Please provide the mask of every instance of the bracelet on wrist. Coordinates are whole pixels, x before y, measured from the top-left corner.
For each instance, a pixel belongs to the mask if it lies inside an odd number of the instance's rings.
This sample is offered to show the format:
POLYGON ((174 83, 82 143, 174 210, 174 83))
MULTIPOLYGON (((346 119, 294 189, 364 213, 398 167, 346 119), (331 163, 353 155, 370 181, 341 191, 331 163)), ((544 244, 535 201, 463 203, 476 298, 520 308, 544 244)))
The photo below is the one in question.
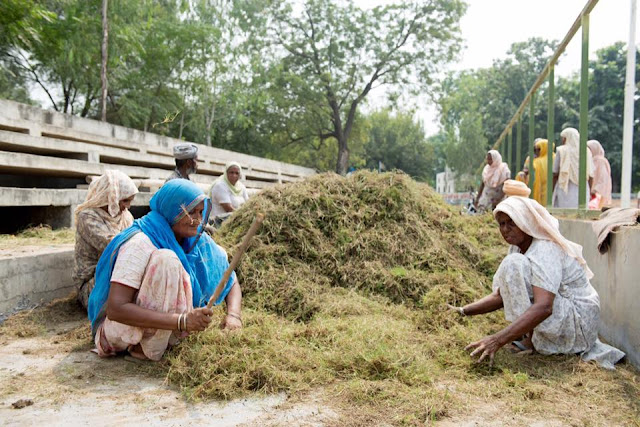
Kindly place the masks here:
POLYGON ((184 325, 183 327, 184 318, 187 316, 183 313, 180 313, 177 320, 177 329, 179 332, 183 332, 184 330, 184 325))
POLYGON ((459 307, 459 312, 462 316, 466 316, 466 314, 464 310, 464 307, 459 307))

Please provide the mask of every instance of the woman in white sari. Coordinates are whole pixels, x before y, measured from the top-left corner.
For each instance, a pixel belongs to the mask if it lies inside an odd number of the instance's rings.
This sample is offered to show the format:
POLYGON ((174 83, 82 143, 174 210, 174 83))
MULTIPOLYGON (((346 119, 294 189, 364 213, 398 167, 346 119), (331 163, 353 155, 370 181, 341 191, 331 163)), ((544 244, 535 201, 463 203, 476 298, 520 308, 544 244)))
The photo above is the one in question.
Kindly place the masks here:
POLYGON ((464 307, 449 307, 466 316, 482 314, 504 308, 505 317, 511 324, 500 331, 470 344, 466 349, 473 349, 471 356, 479 355, 479 361, 488 358, 492 361, 496 351, 510 343, 524 350, 534 350, 542 354, 580 354, 584 360, 594 360, 604 367, 610 368, 625 355, 619 350, 598 341, 598 329, 600 317, 599 296, 588 280, 593 276, 582 255, 582 247, 564 238, 559 231, 558 222, 544 207, 534 200, 524 197, 512 196, 500 203, 494 213, 504 239, 511 244, 509 252, 500 265, 493 279, 493 293, 464 307))
POLYGON ((505 181, 510 178, 510 171, 508 165, 502 161, 501 154, 495 150, 490 150, 487 154, 486 159, 487 163, 484 168, 482 174, 482 183, 479 190, 474 204, 475 204, 479 212, 483 212, 495 209, 495 207, 504 197, 502 186, 505 181))
MULTIPOLYGON (((553 167, 553 189, 554 187, 552 202, 553 207, 564 208, 578 208, 579 174, 579 154, 580 136, 578 131, 573 128, 566 128, 561 133, 561 138, 563 145, 557 147, 553 167)), ((587 175, 588 183, 586 191, 586 200, 589 200, 590 188, 592 185, 593 169, 594 170, 591 151, 587 148, 587 175)))

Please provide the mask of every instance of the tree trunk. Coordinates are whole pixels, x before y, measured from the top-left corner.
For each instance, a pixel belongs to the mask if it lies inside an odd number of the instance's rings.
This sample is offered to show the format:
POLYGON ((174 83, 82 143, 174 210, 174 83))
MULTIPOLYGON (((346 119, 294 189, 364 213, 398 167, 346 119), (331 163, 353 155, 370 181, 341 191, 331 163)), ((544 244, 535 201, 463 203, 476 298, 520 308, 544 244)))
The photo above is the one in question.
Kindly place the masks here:
POLYGON ((216 107, 215 102, 211 105, 211 109, 210 114, 205 114, 206 136, 206 145, 210 146, 212 145, 211 136, 211 131, 216 111, 216 107))
POLYGON ((182 140, 182 135, 184 127, 184 115, 185 117, 184 110, 184 106, 181 115, 181 117, 179 125, 179 132, 178 139, 182 140))
POLYGON ((342 175, 346 175, 348 170, 349 160, 349 150, 347 145, 347 141, 343 134, 338 139, 338 156, 336 168, 336 173, 342 175))
POLYGON ((101 120, 106 123, 108 82, 107 77, 108 37, 108 21, 107 17, 108 5, 108 0, 102 0, 102 22, 103 36, 101 49, 102 53, 101 81, 102 85, 101 102, 101 120))

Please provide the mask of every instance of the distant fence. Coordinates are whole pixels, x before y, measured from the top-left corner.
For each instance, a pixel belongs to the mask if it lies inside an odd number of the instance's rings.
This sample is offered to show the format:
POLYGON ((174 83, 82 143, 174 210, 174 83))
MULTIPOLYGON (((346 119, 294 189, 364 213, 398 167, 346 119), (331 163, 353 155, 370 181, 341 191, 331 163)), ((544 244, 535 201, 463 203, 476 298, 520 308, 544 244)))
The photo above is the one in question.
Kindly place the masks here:
MULTIPOLYGON (((175 167, 172 151, 174 145, 182 141, 177 139, 75 116, 64 114, 6 100, 0 100, 0 206, 11 220, 2 225, 3 232, 30 223, 48 223, 55 227, 72 225, 72 211, 86 196, 87 183, 95 176, 101 175, 108 169, 118 169, 130 176, 143 192, 134 200, 134 207, 147 206, 152 192, 158 188, 175 167)), ((224 171, 225 163, 233 160, 241 164, 244 174, 244 183, 250 191, 254 192, 272 185, 298 181, 316 173, 314 169, 197 144, 198 148, 199 169, 193 180, 203 188, 208 188, 224 171)))

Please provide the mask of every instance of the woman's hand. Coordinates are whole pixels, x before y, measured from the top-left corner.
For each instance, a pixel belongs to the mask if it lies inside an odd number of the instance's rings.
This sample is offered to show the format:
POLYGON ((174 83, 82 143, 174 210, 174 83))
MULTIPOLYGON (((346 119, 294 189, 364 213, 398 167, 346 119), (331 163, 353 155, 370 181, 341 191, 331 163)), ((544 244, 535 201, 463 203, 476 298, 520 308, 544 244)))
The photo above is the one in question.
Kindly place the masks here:
POLYGON ((219 327, 224 330, 232 330, 241 329, 243 325, 240 316, 231 314, 227 314, 223 319, 219 327))
POLYGON ((478 363, 482 362, 485 358, 489 357, 490 367, 493 366, 494 358, 495 354, 504 344, 494 335, 490 335, 478 341, 472 343, 465 347, 465 351, 469 350, 474 349, 470 355, 472 358, 477 355, 481 355, 480 356, 477 361, 478 363))
POLYGON ((451 312, 455 312, 462 316, 464 316, 466 315, 463 309, 463 307, 459 307, 451 305, 447 303, 447 309, 451 312))
POLYGON ((187 313, 186 332, 201 331, 205 330, 211 322, 211 315, 214 313, 211 309, 204 307, 200 308, 197 308, 187 313))

